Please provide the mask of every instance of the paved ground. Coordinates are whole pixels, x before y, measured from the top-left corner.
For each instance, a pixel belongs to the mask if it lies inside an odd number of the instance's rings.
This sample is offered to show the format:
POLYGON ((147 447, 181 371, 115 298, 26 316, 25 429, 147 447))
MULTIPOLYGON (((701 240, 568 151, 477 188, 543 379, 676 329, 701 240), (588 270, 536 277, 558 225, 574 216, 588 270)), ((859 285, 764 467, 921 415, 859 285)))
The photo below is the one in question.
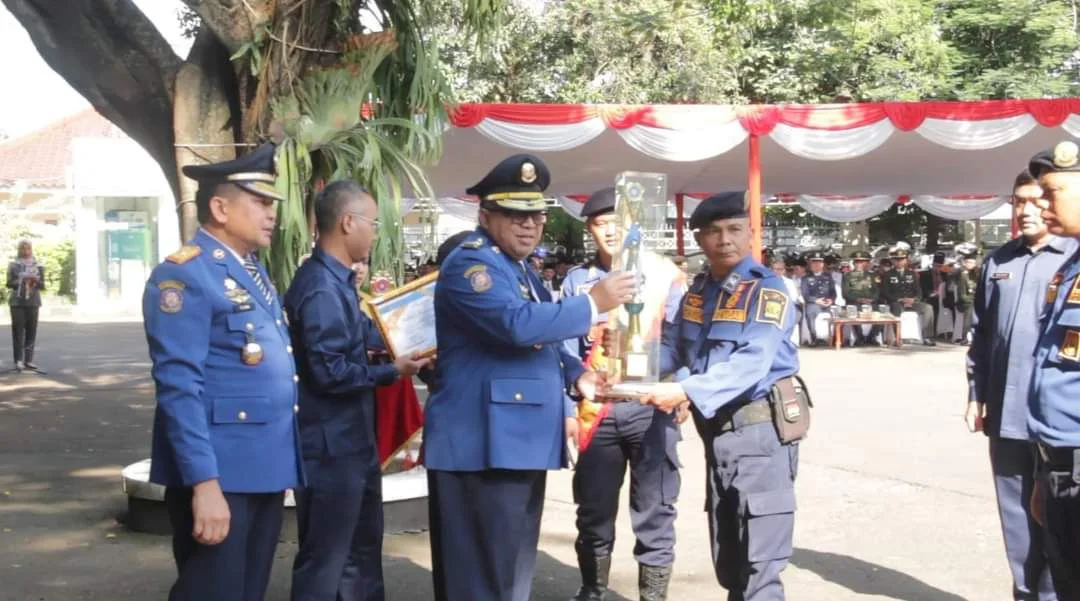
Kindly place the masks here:
MULTIPOLYGON (((910 601, 988 601, 1009 598, 1009 588, 983 438, 966 434, 961 421, 964 392, 962 348, 911 348, 904 350, 810 350, 802 352, 803 371, 817 402, 811 439, 804 443, 798 483, 797 551, 785 576, 789 599, 796 601, 887 599, 910 601)), ((153 402, 144 340, 138 323, 79 324, 42 323, 39 362, 52 371, 47 377, 4 375, 0 383, 0 601, 92 599, 123 601, 164 599, 173 571, 166 538, 127 532, 117 520, 126 507, 119 483, 120 467, 147 456, 153 402)), ((677 564, 670 599, 725 599, 711 572, 703 507, 703 459, 697 435, 688 429, 680 450, 685 467, 678 530, 677 564)), ((568 471, 550 477, 534 601, 567 600, 578 584, 572 546, 574 535, 568 471)), ((427 536, 423 534, 387 536, 385 564, 389 600, 431 599, 427 536)), ((614 600, 636 599, 636 568, 631 555, 632 540, 625 513, 621 519, 613 578, 614 600)), ((282 544, 268 600, 288 599, 288 571, 296 545, 282 544)), ((0 369, 10 367, 10 345, 5 331, 0 336, 0 369)))

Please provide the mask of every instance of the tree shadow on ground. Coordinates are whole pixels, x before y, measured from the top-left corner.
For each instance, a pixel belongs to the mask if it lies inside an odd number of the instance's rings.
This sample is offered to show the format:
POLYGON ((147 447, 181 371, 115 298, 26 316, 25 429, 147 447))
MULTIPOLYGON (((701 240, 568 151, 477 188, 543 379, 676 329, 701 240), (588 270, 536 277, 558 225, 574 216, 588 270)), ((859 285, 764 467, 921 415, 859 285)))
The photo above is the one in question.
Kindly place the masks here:
POLYGON ((791 564, 814 573, 822 578, 862 595, 880 596, 903 601, 966 601, 962 596, 939 589, 905 573, 849 556, 827 552, 801 548, 796 549, 791 564))

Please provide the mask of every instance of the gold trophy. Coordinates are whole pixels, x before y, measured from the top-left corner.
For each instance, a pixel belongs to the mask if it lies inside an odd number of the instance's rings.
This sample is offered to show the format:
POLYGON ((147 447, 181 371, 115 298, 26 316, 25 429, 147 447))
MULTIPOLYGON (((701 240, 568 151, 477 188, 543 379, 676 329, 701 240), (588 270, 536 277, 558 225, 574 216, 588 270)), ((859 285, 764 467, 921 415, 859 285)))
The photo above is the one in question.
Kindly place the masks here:
POLYGON ((600 395, 608 399, 636 399, 647 395, 655 383, 659 382, 660 328, 665 304, 672 282, 679 272, 672 262, 661 256, 658 249, 650 247, 656 238, 648 236, 663 231, 667 210, 666 175, 653 173, 623 172, 616 179, 615 225, 622 245, 613 258, 613 270, 635 275, 638 285, 632 299, 609 313, 607 325, 612 343, 611 354, 608 358, 606 378, 609 385, 600 395))

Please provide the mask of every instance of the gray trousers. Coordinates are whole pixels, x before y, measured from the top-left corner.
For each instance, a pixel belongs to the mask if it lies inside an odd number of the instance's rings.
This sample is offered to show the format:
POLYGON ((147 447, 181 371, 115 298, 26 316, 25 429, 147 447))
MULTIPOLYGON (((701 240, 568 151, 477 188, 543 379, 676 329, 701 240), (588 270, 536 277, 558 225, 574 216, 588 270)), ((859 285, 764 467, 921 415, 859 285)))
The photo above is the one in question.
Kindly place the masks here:
POLYGON ((1056 599, 1047 562, 1041 529, 1031 517, 1029 501, 1035 484, 1035 461, 1034 450, 1030 442, 991 436, 989 440, 989 450, 1001 523, 1007 558, 1013 579, 1012 598, 1016 601, 1052 601, 1056 599))
POLYGON ((745 426, 735 431, 714 434, 695 416, 704 441, 708 468, 706 509, 709 517, 711 549, 717 580, 728 592, 728 601, 782 601, 785 597, 780 576, 793 552, 793 532, 796 506, 794 486, 798 463, 798 445, 781 445, 772 423, 766 422, 745 426))

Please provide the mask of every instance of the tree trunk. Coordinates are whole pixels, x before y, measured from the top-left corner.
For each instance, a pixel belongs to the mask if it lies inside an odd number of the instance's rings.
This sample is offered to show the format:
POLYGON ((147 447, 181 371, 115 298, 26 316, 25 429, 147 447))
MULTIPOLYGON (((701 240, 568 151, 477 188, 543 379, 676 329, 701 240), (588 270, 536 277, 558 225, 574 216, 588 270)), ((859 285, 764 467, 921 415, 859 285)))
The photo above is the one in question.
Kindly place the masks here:
MULTIPOLYGON (((227 93, 235 88, 233 70, 227 50, 209 29, 204 28, 198 35, 187 60, 176 75, 173 121, 173 129, 177 142, 174 160, 178 169, 189 164, 203 164, 229 160, 237 156, 238 124, 236 100, 227 93)), ((197 214, 194 202, 197 184, 189 178, 181 177, 179 182, 180 200, 178 206, 181 241, 191 240, 198 226, 197 214)))
POLYGON ((160 166, 175 195, 179 192, 172 123, 173 119, 172 99, 174 78, 181 63, 167 42, 131 0, 2 0, 4 4, 25 28, 46 63, 89 101, 97 111, 119 127, 146 150, 160 166))

